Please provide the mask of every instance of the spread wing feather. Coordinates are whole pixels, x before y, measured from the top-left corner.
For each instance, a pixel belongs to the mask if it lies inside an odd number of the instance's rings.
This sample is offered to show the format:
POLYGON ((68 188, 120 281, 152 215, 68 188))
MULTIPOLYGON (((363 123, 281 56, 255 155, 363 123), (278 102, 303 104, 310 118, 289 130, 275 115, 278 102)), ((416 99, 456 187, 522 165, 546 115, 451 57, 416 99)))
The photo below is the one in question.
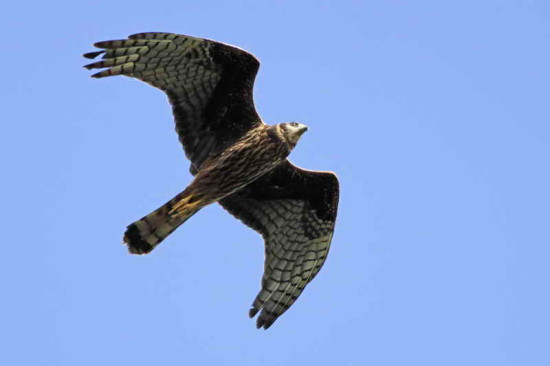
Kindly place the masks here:
POLYGON ((99 42, 94 45, 104 50, 84 54, 88 59, 102 55, 103 60, 84 66, 89 69, 108 68, 91 76, 98 78, 120 75, 136 78, 164 91, 167 95, 172 106, 176 124, 176 129, 187 156, 191 161, 191 172, 195 173, 206 158, 221 152, 249 130, 262 122, 254 107, 253 96, 253 84, 260 64, 253 55, 233 46, 205 39, 169 33, 140 33, 131 36, 127 39, 99 42))
POLYGON ((316 275, 325 261, 330 246, 336 218, 339 193, 338 180, 333 173, 310 171, 299 168, 287 161, 272 172, 256 181, 242 190, 220 201, 221 205, 238 219, 261 234, 265 242, 265 263, 261 290, 254 301, 250 310, 250 317, 254 317, 259 312, 257 327, 269 328, 277 318, 291 306, 307 285, 316 275))

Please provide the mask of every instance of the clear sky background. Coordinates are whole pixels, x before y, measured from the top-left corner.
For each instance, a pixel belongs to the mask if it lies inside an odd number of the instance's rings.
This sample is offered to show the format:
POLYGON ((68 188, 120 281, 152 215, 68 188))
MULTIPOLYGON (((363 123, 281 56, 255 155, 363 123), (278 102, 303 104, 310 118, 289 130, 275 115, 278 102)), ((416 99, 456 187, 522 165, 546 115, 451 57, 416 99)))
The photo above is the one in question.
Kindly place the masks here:
POLYGON ((0 133, 2 254, 0 260, 0 365, 453 365, 550 365, 550 208, 550 2, 544 0, 428 1, 158 1, 151 2, 125 1, 7 2, 0 13, 2 129, 0 133), (80 54, 93 50, 92 42, 121 38, 142 31, 167 31, 211 38, 239 46, 255 54, 262 62, 255 89, 256 106, 266 122, 299 121, 311 127, 290 157, 300 167, 336 171, 342 183, 339 216, 330 254, 321 272, 291 309, 267 331, 258 331, 246 313, 258 291, 263 267, 262 238, 215 205, 198 213, 149 256, 130 256, 120 242, 125 226, 164 203, 191 182, 187 162, 178 143, 168 102, 161 92, 129 78, 91 79, 80 54))

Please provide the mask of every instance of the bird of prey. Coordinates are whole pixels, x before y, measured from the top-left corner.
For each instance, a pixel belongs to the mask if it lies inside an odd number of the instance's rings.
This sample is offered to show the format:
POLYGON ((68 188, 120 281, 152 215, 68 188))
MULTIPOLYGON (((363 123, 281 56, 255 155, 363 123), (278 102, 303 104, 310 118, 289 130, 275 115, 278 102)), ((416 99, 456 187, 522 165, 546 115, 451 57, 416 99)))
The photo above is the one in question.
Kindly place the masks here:
POLYGON ((217 202, 231 214, 262 235, 265 242, 265 262, 261 288, 249 312, 251 319, 259 312, 257 327, 266 329, 295 302, 306 286, 316 275, 325 261, 334 231, 339 193, 339 184, 335 173, 305 170, 290 163, 286 158, 308 127, 295 122, 266 125, 256 112, 253 99, 253 86, 260 62, 251 54, 236 47, 205 39, 169 33, 139 33, 122 40, 98 42, 94 46, 102 50, 83 54, 90 59, 102 55, 102 60, 84 66, 89 69, 105 69, 91 76, 98 78, 123 75, 143 81, 165 92, 172 106, 178 136, 191 163, 190 171, 195 177, 187 188, 155 211, 128 226, 123 239, 132 254, 148 254, 180 225, 205 206, 217 202))

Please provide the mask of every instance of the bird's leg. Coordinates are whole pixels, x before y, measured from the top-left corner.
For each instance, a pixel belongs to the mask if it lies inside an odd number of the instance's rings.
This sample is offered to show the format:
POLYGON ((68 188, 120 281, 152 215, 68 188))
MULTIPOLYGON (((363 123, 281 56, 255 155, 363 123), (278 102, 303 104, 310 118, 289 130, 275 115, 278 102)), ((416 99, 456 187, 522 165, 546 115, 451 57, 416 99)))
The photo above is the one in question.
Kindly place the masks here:
POLYGON ((199 199, 195 198, 192 194, 188 194, 177 202, 173 206, 168 213, 170 215, 174 217, 183 216, 187 216, 195 212, 203 206, 203 199, 199 199))

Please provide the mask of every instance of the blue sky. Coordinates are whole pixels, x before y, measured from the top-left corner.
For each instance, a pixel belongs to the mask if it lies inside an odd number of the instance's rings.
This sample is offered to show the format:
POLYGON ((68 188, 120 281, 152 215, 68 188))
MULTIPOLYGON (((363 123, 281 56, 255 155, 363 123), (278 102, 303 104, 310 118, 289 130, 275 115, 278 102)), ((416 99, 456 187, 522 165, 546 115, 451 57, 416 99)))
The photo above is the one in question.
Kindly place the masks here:
POLYGON ((546 1, 268 1, 196 2, 159 0, 147 5, 135 1, 9 2, 0 14, 3 124, 0 136, 2 221, 0 363, 6 365, 365 365, 550 365, 549 227, 550 87, 550 3, 546 1), (266 122, 299 121, 311 126, 290 158, 304 168, 336 171, 342 184, 339 216, 330 255, 323 269, 296 304, 267 331, 257 331, 246 313, 259 288, 263 262, 262 238, 215 205, 203 210, 148 256, 132 257, 120 243, 125 226, 164 203, 191 182, 187 164, 174 132, 171 112, 163 93, 128 78, 90 79, 80 54, 90 51, 92 42, 121 38, 141 31, 167 31, 211 38, 237 45, 255 54, 262 62, 255 89, 256 106, 266 122))

